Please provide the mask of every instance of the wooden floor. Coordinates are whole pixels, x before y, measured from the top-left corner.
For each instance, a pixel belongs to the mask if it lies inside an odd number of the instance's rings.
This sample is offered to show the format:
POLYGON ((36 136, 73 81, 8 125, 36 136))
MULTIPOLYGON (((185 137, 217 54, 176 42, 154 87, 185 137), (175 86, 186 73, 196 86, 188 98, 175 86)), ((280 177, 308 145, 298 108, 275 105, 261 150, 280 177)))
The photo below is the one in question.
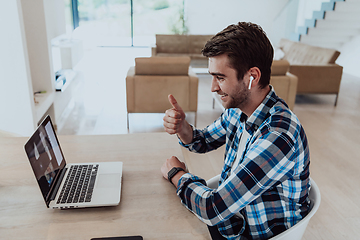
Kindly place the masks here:
MULTIPOLYGON (((360 79, 344 73, 337 106, 334 107, 335 95, 308 95, 298 96, 294 110, 304 127, 309 141, 311 160, 311 176, 319 186, 322 198, 320 208, 310 222, 303 239, 310 240, 324 239, 328 240, 337 239, 360 239, 360 159, 359 155, 360 131, 360 79)), ((150 56, 150 48, 98 48, 85 52, 84 60, 75 68, 79 73, 74 83, 77 87, 76 96, 64 113, 58 123, 58 134, 78 134, 82 135, 93 134, 124 134, 128 133, 126 126, 125 78, 127 70, 134 62, 134 58, 140 56, 150 56)), ((221 114, 221 110, 218 106, 212 109, 212 100, 210 90, 210 77, 205 74, 200 75, 197 126, 201 128, 209 124, 221 114)), ((211 177, 220 171, 223 157, 223 148, 210 154, 200 156, 199 161, 191 164, 190 169, 195 173, 206 179, 211 177)), ((130 119, 130 133, 139 132, 151 132, 162 131, 162 114, 131 114, 130 119)), ((194 115, 188 114, 189 122, 194 122, 194 115)))

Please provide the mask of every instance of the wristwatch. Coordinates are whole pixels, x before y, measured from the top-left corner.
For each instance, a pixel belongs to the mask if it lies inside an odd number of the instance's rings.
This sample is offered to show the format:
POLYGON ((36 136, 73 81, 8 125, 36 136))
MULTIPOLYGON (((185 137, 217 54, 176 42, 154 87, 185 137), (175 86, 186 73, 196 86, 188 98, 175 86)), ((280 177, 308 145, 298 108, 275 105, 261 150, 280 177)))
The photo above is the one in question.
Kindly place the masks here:
POLYGON ((180 167, 173 167, 168 173, 168 179, 172 184, 172 181, 171 181, 174 176, 180 171, 184 171, 184 172, 186 171, 182 168, 180 167))

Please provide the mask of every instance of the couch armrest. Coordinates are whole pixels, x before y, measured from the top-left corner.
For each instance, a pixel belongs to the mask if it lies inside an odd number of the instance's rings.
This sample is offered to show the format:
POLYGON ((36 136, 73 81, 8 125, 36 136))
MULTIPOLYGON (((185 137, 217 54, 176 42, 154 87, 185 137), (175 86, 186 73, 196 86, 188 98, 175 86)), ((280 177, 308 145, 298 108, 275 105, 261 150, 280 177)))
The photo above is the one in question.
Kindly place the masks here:
POLYGON ((189 110, 192 111, 197 111, 198 92, 198 77, 192 69, 193 68, 189 67, 189 71, 188 73, 190 82, 189 95, 189 110))
POLYGON ((126 93, 127 111, 129 113, 134 112, 135 108, 134 88, 135 71, 135 67, 133 66, 132 68, 131 66, 127 73, 126 80, 126 93))
POLYGON ((275 91, 277 95, 285 101, 290 109, 293 110, 293 108, 295 104, 296 92, 297 82, 297 78, 294 74, 287 73, 286 75, 280 76, 271 76, 270 83, 274 88, 275 91))
POLYGON ((298 77, 297 94, 315 93, 338 94, 340 86, 342 74, 343 67, 336 64, 328 64, 324 65, 291 65, 289 71, 291 73, 298 77))
POLYGON ((157 55, 157 48, 156 47, 152 47, 151 50, 151 56, 154 57, 157 55))
POLYGON ((288 72, 286 75, 287 76, 288 76, 290 80, 289 90, 288 101, 288 105, 291 110, 293 110, 295 103, 297 91, 298 81, 298 77, 288 72))
POLYGON ((286 75, 290 66, 289 62, 286 60, 274 60, 271 67, 271 75, 277 76, 278 75, 286 75))

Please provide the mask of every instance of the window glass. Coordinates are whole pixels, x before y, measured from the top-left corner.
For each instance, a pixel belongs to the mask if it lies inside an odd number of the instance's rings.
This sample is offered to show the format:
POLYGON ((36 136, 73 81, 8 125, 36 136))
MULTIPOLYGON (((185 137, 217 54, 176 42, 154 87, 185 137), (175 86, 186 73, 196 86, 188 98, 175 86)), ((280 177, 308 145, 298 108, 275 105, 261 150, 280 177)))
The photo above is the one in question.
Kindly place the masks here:
MULTIPOLYGON (((155 0, 151 1, 147 0, 78 0, 79 29, 75 30, 80 37, 85 41, 89 41, 98 46, 127 46, 131 45, 140 46, 150 46, 155 44, 155 34, 179 34, 186 33, 184 26, 183 16, 184 8, 183 4, 184 0, 155 0)), ((71 9, 71 0, 65 0, 67 9, 71 9)), ((67 14, 67 21, 71 20, 71 14, 67 14)))

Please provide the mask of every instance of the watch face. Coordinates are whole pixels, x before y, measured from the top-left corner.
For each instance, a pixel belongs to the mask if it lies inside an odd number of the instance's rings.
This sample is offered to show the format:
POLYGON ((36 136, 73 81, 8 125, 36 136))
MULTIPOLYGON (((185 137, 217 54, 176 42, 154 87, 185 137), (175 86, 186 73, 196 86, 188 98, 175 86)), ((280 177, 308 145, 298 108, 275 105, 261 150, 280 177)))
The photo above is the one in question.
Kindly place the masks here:
POLYGON ((178 168, 173 168, 169 171, 168 176, 169 181, 178 170, 176 169, 178 168))

